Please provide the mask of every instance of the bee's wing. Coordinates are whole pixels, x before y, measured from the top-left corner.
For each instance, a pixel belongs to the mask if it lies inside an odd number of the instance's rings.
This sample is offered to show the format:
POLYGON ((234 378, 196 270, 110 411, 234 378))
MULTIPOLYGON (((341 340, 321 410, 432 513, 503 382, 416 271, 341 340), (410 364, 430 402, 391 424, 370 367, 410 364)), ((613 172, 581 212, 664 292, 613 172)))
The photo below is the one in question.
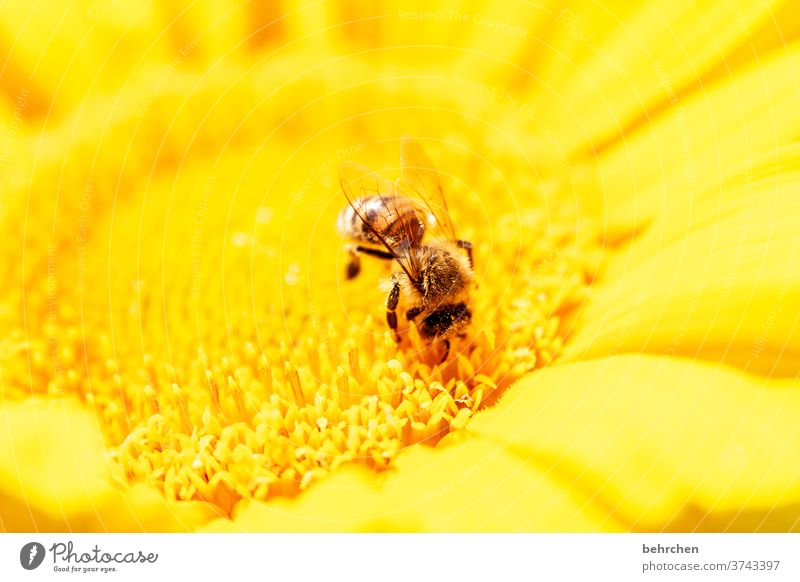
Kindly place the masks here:
POLYGON ((400 241, 413 240, 413 229, 420 226, 405 223, 413 219, 407 212, 402 212, 397 207, 398 197, 395 192, 395 185, 363 165, 350 162, 341 162, 339 166, 339 178, 341 188, 349 204, 365 226, 396 260, 407 275, 412 283, 416 284, 419 280, 419 264, 416 254, 409 244, 400 241), (391 220, 400 221, 401 232, 408 232, 409 236, 399 241, 389 241, 381 234, 383 223, 391 220), (365 199, 378 195, 388 212, 388 216, 371 216, 363 203, 365 199), (390 244, 396 242, 400 244, 390 244))
POLYGON ((457 240, 454 226, 451 218, 438 172, 417 141, 407 136, 403 136, 401 140, 401 178, 398 182, 398 186, 405 195, 421 200, 435 219, 437 227, 445 238, 452 240, 457 240))

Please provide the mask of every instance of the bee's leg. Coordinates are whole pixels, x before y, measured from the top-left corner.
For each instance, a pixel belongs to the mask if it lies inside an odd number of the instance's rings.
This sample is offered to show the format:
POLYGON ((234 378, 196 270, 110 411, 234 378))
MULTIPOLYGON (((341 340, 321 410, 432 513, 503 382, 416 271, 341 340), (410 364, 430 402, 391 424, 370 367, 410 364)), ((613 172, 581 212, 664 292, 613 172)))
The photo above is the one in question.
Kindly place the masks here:
POLYGON ((444 344, 445 348, 445 351, 443 356, 439 363, 439 364, 443 364, 447 359, 449 355, 451 346, 449 339, 445 338, 447 339, 442 340, 444 344))
POLYGON ((474 266, 473 261, 473 246, 470 241, 462 240, 457 240, 456 242, 457 246, 467 251, 469 263, 471 268, 474 266))
POLYGON ((349 246, 348 251, 350 258, 346 270, 346 277, 349 281, 359 275, 361 269, 360 260, 360 254, 367 255, 386 260, 391 260, 395 258, 391 253, 377 249, 357 245, 355 246, 349 246))
POLYGON ((393 284, 387 299, 387 323, 394 334, 395 341, 399 343, 400 341, 400 337, 397 330, 398 326, 396 310, 399 301, 400 289, 399 282, 394 277, 392 278, 393 284))
POLYGON ((414 320, 423 310, 423 308, 419 307, 415 307, 410 309, 406 312, 406 319, 409 321, 414 321, 414 320))
POLYGON ((391 260, 395 258, 394 255, 389 252, 382 250, 365 247, 357 245, 354 250, 359 253, 387 260, 391 260))
POLYGON ((348 251, 350 257, 346 269, 346 279, 351 280, 355 278, 360 273, 361 267, 360 262, 360 258, 355 248, 351 247, 348 251))

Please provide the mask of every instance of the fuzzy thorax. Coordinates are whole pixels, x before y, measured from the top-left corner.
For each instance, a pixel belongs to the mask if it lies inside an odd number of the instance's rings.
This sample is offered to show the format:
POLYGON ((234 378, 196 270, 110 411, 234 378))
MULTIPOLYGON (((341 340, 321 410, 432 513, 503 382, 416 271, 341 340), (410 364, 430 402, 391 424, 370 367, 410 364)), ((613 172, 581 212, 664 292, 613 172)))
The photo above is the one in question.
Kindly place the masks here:
POLYGON ((453 242, 446 240, 434 240, 419 247, 417 251, 419 263, 418 285, 409 280, 408 276, 402 272, 394 274, 396 279, 400 284, 402 295, 413 305, 428 311, 434 310, 442 306, 462 302, 469 302, 474 276, 465 253, 453 242))

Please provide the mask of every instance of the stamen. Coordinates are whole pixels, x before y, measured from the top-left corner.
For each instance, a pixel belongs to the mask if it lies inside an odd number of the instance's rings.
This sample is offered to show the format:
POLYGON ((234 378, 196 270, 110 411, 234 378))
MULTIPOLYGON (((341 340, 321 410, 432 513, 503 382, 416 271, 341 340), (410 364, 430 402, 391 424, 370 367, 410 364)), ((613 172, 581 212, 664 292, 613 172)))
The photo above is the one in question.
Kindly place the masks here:
MULTIPOLYGON (((336 249, 318 257, 313 269, 292 260, 305 281, 329 272, 324 294, 310 306, 304 285, 286 285, 280 276, 282 307, 261 306, 257 323, 250 313, 238 318, 223 341, 179 349, 153 344, 147 356, 119 353, 119 343, 100 337, 93 343, 80 332, 80 324, 48 328, 57 338, 60 370, 46 369, 53 361, 50 342, 26 342, 32 368, 29 377, 43 379, 37 388, 23 382, 20 371, 7 371, 6 398, 26 398, 35 390, 72 394, 86 401, 99 417, 116 479, 130 483, 147 483, 161 490, 167 499, 196 499, 212 502, 228 513, 239 499, 291 496, 311 487, 344 464, 358 463, 379 471, 390 469, 403 448, 416 443, 433 446, 448 433, 466 428, 477 410, 494 404, 505 389, 521 377, 556 360, 567 337, 565 319, 585 299, 589 280, 596 278, 600 260, 592 232, 573 233, 574 215, 551 200, 548 214, 511 208, 495 218, 490 236, 472 233, 478 288, 467 304, 473 318, 465 338, 452 337, 449 358, 442 363, 443 346, 424 342, 413 323, 402 328, 400 345, 384 324, 385 298, 379 295, 377 278, 371 280, 367 260, 358 280, 336 281, 336 249), (324 300, 336 284, 342 287, 335 299, 324 300), (92 362, 88 374, 81 365, 84 361, 92 362)), ((275 242, 255 239, 254 248, 277 248, 275 242)), ((401 323, 410 306, 398 307, 401 323)), ((143 306, 147 287, 137 295, 143 306)), ((143 320, 135 320, 137 334, 143 320)))

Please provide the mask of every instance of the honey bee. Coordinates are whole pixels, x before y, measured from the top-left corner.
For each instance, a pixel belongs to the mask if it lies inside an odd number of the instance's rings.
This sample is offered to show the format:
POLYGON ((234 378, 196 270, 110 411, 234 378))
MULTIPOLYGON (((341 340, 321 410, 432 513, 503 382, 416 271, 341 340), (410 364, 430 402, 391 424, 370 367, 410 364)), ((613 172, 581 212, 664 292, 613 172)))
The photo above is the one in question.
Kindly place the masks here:
POLYGON ((449 356, 451 336, 464 336, 464 331, 471 321, 469 302, 474 285, 471 242, 457 238, 439 176, 419 143, 405 136, 401 142, 401 176, 395 183, 385 179, 363 166, 347 161, 339 166, 340 185, 349 204, 340 212, 337 223, 340 234, 353 242, 349 246, 350 259, 346 274, 348 280, 359 274, 361 254, 395 262, 401 269, 392 273, 386 308, 387 323, 399 343, 397 309, 401 295, 412 305, 404 315, 409 322, 415 322, 421 337, 426 343, 442 342, 445 348, 442 363, 449 356))

